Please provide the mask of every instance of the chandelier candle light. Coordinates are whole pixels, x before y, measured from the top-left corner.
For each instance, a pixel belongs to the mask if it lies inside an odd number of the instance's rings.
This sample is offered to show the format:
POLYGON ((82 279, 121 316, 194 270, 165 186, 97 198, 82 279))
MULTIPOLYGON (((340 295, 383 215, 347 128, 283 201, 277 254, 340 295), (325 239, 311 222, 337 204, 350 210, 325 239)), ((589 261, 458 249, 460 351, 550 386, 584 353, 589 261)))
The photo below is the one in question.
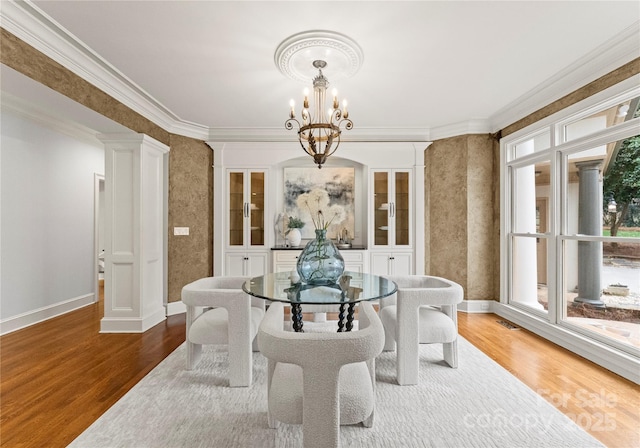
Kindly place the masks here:
POLYGON ((329 83, 328 79, 323 75, 322 70, 328 64, 322 60, 314 60, 313 65, 320 72, 313 80, 314 112, 311 116, 309 109, 308 88, 304 92, 303 108, 301 114, 301 123, 296 117, 294 99, 290 103, 290 117, 285 123, 286 130, 298 129, 298 137, 303 150, 312 157, 320 170, 330 155, 336 151, 340 143, 342 129, 350 130, 353 126, 352 121, 348 118, 347 101, 343 101, 342 109, 340 109, 336 89, 333 90, 333 100, 331 108, 325 109, 326 93, 329 83))

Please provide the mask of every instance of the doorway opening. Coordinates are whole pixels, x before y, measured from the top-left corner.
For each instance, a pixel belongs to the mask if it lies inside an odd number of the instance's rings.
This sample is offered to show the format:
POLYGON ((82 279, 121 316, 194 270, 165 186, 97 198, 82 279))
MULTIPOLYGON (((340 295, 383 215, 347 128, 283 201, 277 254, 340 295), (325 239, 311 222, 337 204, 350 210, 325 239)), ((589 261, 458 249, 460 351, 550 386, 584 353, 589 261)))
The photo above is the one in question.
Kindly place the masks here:
POLYGON ((94 286, 94 302, 99 302, 104 285, 104 275, 105 261, 104 256, 105 252, 104 248, 105 193, 105 175, 94 173, 94 246, 93 250, 94 256, 94 286))

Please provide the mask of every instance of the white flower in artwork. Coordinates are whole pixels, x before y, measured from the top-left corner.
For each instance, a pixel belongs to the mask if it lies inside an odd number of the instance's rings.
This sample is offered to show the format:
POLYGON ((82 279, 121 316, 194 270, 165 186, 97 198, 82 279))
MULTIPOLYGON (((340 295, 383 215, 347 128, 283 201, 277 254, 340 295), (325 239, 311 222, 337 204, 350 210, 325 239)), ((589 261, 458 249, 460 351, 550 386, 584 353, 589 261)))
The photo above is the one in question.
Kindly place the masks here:
POLYGON ((330 199, 326 190, 318 189, 314 189, 309 192, 299 195, 296 202, 299 209, 309 215, 316 229, 322 229, 327 230, 331 224, 337 225, 346 219, 347 213, 343 206, 335 204, 330 206, 330 199))

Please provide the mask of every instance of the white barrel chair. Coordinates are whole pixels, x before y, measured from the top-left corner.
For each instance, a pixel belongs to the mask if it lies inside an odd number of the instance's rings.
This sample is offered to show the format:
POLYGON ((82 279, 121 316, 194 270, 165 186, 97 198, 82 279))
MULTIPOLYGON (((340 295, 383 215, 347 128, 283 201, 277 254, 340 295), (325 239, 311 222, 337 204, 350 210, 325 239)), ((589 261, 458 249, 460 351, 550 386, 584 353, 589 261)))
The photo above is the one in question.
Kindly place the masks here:
POLYGON ((396 358, 397 380, 399 385, 412 385, 418 383, 419 365, 419 344, 442 343, 444 360, 451 368, 457 368, 458 363, 457 342, 458 333, 457 320, 457 304, 463 301, 463 288, 455 282, 439 277, 420 275, 411 275, 407 276, 384 276, 396 283, 398 289, 396 293, 380 300, 379 314, 385 330, 385 351, 397 350, 396 358))
POLYGON ((187 350, 186 367, 189 371, 195 367, 201 358, 202 344, 228 344, 229 368, 229 383, 231 387, 250 386, 252 381, 252 351, 257 351, 256 335, 261 321, 265 313, 264 300, 250 296, 242 290, 242 285, 250 277, 220 277, 202 278, 186 285, 182 290, 182 301, 186 306, 186 346, 187 350))
POLYGON ((362 422, 365 427, 371 427, 373 423, 375 400, 375 359, 382 351, 384 340, 384 328, 372 305, 366 301, 359 304, 359 331, 339 332, 298 333, 283 330, 284 317, 283 304, 276 301, 270 305, 258 332, 258 342, 261 353, 268 359, 268 426, 275 429, 277 421, 288 424, 303 424, 303 444, 304 448, 335 447, 340 446, 340 426, 362 422))

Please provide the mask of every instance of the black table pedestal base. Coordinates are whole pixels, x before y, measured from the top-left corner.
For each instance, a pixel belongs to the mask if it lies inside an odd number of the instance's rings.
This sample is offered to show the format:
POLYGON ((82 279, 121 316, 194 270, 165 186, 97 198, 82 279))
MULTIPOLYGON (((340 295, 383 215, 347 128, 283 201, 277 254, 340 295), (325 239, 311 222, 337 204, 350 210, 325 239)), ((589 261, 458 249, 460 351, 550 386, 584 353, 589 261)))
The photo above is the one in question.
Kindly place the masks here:
POLYGON ((297 303, 292 303, 291 306, 292 320, 293 324, 293 328, 295 332, 304 332, 303 327, 303 317, 302 313, 301 304, 297 303))
POLYGON ((340 304, 340 309, 338 319, 338 332, 348 332, 352 330, 353 326, 354 315, 355 303, 344 304, 340 304), (345 319, 345 307, 347 312, 345 319))
MULTIPOLYGON (((344 303, 340 305, 340 309, 338 317, 338 332, 350 332, 353 328, 354 315, 355 307, 355 303, 344 303)), ((295 332, 304 332, 303 325, 302 305, 298 303, 291 303, 291 310, 292 324, 295 332)))

